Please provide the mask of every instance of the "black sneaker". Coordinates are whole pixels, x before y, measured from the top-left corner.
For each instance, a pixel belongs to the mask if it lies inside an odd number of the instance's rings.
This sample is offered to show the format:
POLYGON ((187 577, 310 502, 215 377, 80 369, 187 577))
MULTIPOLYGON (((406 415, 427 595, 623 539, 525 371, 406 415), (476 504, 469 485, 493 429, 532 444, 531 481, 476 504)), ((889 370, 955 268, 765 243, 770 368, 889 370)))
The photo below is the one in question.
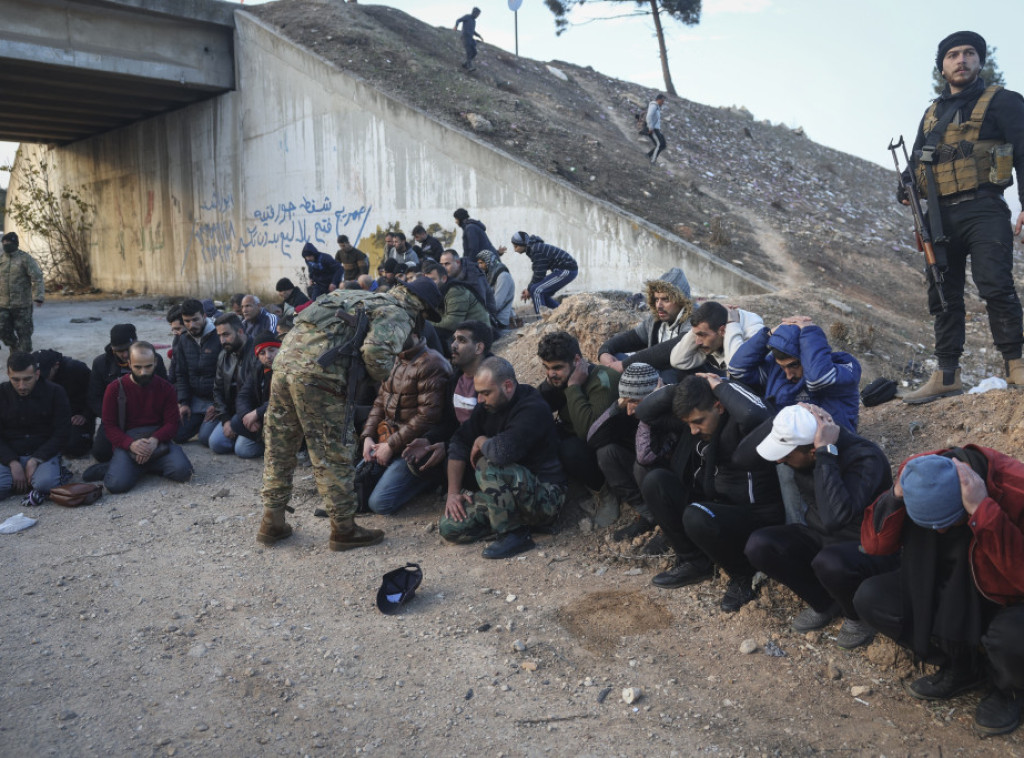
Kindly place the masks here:
POLYGON ((752 577, 739 577, 730 579, 726 592, 720 604, 721 610, 727 613, 732 613, 737 611, 743 606, 754 599, 758 593, 752 587, 752 577))
POLYGON ((946 700, 976 687, 984 681, 984 676, 975 671, 968 669, 955 670, 951 667, 943 667, 936 673, 922 677, 907 685, 907 690, 910 695, 920 700, 946 700))
POLYGON ((97 463, 88 467, 83 473, 82 478, 84 482, 91 482, 102 481, 105 477, 109 468, 109 463, 97 463))
POLYGON ((693 560, 685 561, 672 568, 653 577, 652 582, 656 586, 664 588, 677 588, 697 583, 712 577, 714 573, 714 566, 712 562, 704 557, 693 560))
POLYGON ((1019 726, 1022 706, 1022 702, 1015 692, 1006 692, 996 689, 979 702, 974 717, 974 731, 981 736, 992 736, 1010 733, 1019 726))
POLYGON ((842 613, 839 604, 833 603, 834 604, 824 611, 819 612, 808 606, 799 614, 794 619, 791 626, 795 632, 804 633, 822 628, 830 623, 842 613))
POLYGON ((614 541, 622 541, 626 540, 630 541, 650 531, 654 528, 654 524, 643 517, 639 517, 630 524, 613 532, 612 536, 614 541))
POLYGON ((535 544, 528 529, 518 529, 503 535, 483 550, 482 554, 484 558, 493 559, 499 559, 511 557, 534 548, 535 544))

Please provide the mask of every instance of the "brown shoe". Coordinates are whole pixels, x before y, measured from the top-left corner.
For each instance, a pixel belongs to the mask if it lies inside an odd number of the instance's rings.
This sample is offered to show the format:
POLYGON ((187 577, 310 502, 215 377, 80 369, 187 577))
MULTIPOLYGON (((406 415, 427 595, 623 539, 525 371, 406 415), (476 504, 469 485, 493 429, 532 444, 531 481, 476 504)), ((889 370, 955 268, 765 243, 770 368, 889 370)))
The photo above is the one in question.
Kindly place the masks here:
POLYGON ((293 529, 285 520, 286 513, 284 508, 265 508, 261 524, 257 534, 257 541, 266 545, 272 545, 291 536, 293 529))
POLYGON ((331 521, 332 530, 329 543, 330 551, 343 551, 377 544, 383 540, 384 531, 375 529, 366 529, 357 525, 352 517, 331 521))
POLYGON ((902 399, 904 403, 914 405, 928 403, 938 399, 963 394, 963 389, 960 377, 960 370, 958 367, 954 372, 941 370, 933 372, 928 381, 922 386, 910 393, 903 395, 902 399))
POLYGON ((1024 388, 1024 359, 1013 359, 1005 362, 1005 374, 1007 383, 1010 387, 1019 389, 1024 388))

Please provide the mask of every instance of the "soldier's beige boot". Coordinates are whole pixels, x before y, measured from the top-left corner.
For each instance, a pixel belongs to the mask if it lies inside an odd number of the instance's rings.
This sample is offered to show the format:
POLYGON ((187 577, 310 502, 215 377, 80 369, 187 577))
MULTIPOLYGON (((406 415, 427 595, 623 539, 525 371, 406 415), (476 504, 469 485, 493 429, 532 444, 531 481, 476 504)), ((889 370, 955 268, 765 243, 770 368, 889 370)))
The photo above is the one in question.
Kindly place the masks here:
POLYGON ((343 551, 377 544, 383 540, 384 534, 382 530, 364 528, 357 525, 353 517, 349 517, 337 520, 332 518, 331 523, 332 529, 329 544, 330 551, 343 551))
POLYGON ((1010 388, 1019 389, 1024 389, 1024 359, 1013 359, 1005 362, 1005 375, 1007 383, 1010 388))
POLYGON ((914 405, 928 403, 941 398, 949 397, 964 394, 960 376, 960 368, 953 371, 934 371, 926 383, 914 391, 902 396, 903 403, 914 405))
POLYGON ((257 534, 257 541, 266 545, 272 545, 291 536, 293 529, 285 520, 286 512, 284 508, 271 509, 265 508, 261 524, 257 534))

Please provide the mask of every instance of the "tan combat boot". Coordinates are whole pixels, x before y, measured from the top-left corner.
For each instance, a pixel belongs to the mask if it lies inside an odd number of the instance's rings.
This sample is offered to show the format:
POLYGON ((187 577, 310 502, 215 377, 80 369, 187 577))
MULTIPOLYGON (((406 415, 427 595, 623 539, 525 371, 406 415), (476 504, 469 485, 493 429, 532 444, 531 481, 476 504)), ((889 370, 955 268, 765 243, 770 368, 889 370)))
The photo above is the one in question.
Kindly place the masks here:
POLYGON ((266 545, 272 545, 292 535, 292 527, 285 520, 286 512, 284 508, 265 508, 261 524, 257 536, 257 541, 266 545))
POLYGON ((343 551, 377 544, 383 540, 384 534, 383 530, 366 529, 357 525, 353 517, 348 517, 339 520, 331 519, 331 525, 332 529, 329 544, 330 551, 343 551))
POLYGON ((939 370, 934 372, 926 383, 914 391, 902 396, 903 403, 914 405, 928 403, 938 399, 963 394, 963 389, 960 377, 960 368, 952 372, 939 370))
POLYGON ((1005 362, 1005 374, 1007 383, 1010 388, 1020 389, 1024 389, 1024 359, 1013 359, 1005 362))

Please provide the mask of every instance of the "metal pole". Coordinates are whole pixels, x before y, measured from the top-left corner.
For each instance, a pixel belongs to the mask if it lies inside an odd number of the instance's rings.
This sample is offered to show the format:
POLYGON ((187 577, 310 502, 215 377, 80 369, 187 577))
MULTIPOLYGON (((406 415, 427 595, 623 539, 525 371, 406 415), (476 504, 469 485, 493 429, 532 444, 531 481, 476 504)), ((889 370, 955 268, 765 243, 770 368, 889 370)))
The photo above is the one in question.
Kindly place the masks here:
POLYGON ((515 23, 515 52, 517 58, 519 56, 518 39, 518 10, 514 11, 515 23))

